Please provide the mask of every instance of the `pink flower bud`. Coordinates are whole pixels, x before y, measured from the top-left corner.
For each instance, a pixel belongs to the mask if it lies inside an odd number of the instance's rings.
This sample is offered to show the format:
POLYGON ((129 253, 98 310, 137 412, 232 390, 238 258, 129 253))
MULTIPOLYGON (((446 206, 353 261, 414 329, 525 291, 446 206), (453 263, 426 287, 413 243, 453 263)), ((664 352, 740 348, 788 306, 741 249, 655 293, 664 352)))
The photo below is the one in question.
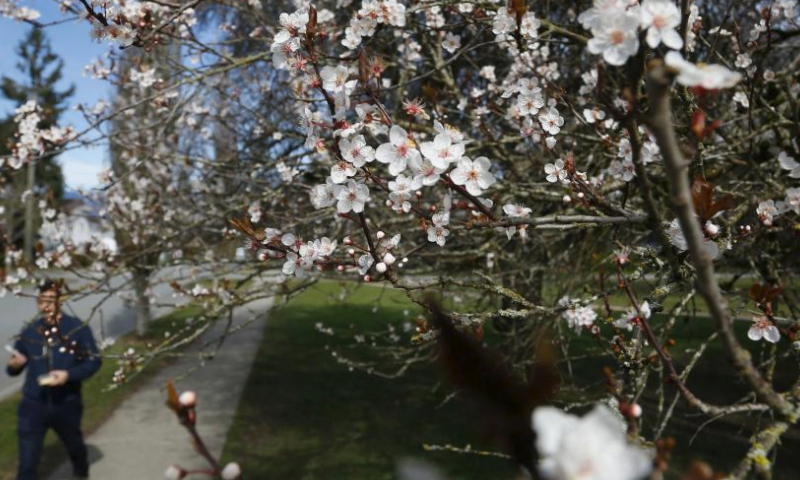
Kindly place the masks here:
POLYGON ((351 245, 354 243, 351 237, 350 236, 346 236, 343 241, 345 245, 351 245))
POLYGON ((563 202, 566 203, 570 203, 571 201, 571 197, 568 195, 564 195, 562 199, 563 202))
POLYGON ((346 269, 345 268, 344 265, 338 265, 337 267, 337 271, 342 272, 346 269))
POLYGON ((179 403, 183 406, 189 408, 195 408, 197 401, 197 394, 192 391, 185 391, 180 395, 179 399, 179 403))
POLYGON ((366 282, 371 282, 372 278, 370 274, 369 276, 368 274, 364 276, 363 279, 366 282))
POLYGON ((383 262, 388 266, 389 266, 395 263, 396 259, 391 253, 386 253, 383 258, 383 262))
POLYGON ((633 403, 630 408, 630 412, 631 416, 635 418, 639 418, 642 414, 642 407, 637 403, 633 403))
POLYGON ((380 262, 376 264, 376 270, 380 273, 384 273, 387 269, 387 265, 383 262, 380 262))
POLYGON ((353 256, 355 253, 355 249, 350 248, 350 249, 347 250, 348 255, 353 256))
POLYGON ((378 231, 376 234, 377 239, 383 239, 385 237, 385 233, 382 231, 378 231))
POLYGON ((230 462, 224 467, 221 473, 222 480, 240 480, 242 473, 241 468, 238 463, 234 462, 230 462))
POLYGON ((179 480, 183 479, 186 473, 183 469, 175 465, 169 465, 164 473, 164 478, 168 480, 179 480))

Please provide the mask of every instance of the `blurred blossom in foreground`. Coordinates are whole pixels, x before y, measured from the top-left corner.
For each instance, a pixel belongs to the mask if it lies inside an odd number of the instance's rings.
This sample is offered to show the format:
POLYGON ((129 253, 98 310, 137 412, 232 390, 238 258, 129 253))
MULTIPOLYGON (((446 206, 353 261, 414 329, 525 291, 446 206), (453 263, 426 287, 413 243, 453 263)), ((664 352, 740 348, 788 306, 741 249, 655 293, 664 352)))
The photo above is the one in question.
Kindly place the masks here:
POLYGON ((539 471, 542 477, 548 480, 640 480, 652 470, 652 461, 647 451, 637 446, 629 444, 625 435, 625 425, 621 417, 617 416, 606 405, 598 404, 591 412, 582 417, 578 417, 549 406, 537 408, 532 415, 533 427, 537 435, 536 446, 540 456, 539 471))

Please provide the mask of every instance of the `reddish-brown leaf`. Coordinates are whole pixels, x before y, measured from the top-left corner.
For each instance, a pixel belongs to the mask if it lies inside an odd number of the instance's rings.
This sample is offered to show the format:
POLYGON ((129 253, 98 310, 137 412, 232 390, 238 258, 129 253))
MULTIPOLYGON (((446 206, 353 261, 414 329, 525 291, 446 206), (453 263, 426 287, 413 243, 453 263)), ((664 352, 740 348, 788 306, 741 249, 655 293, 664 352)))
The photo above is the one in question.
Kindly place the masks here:
POLYGON ((256 231, 253 227, 251 221, 247 215, 243 215, 240 219, 233 218, 228 220, 229 224, 234 228, 238 230, 243 233, 249 237, 259 241, 264 241, 265 235, 263 231, 256 231))
POLYGON ((713 198, 713 185, 697 177, 691 185, 691 194, 694 207, 697 214, 701 222, 704 223, 716 214, 721 211, 729 209, 735 206, 733 198, 729 195, 724 195, 715 201, 713 198))
POLYGON ((177 393, 175 389, 172 380, 166 382, 166 386, 168 397, 166 402, 167 406, 175 412, 180 414, 181 407, 177 393))
POLYGON ((699 108, 694 111, 692 116, 691 121, 690 127, 693 134, 700 140, 703 138, 706 127, 706 119, 704 111, 699 108))
POLYGON ((782 291, 781 287, 774 285, 762 285, 757 283, 752 285, 749 291, 749 297, 759 305, 771 302, 779 296, 782 291))
POLYGON ((312 40, 315 36, 317 32, 317 11, 313 6, 309 6, 309 10, 308 14, 309 18, 306 27, 306 35, 309 40, 312 40))

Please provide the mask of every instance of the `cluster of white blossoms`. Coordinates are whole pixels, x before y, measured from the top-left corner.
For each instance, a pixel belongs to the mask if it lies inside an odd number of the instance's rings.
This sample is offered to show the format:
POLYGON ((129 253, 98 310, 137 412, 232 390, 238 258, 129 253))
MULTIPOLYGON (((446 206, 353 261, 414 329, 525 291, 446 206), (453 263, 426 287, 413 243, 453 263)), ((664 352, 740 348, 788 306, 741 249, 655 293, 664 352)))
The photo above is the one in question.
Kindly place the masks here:
POLYGON ((19 5, 17 1, 13 0, 0 0, 0 16, 19 21, 33 21, 38 19, 41 15, 39 11, 25 6, 19 5))
MULTIPOLYGON (((618 159, 611 162, 607 170, 612 177, 627 182, 631 181, 636 175, 635 168, 633 161, 633 150, 629 139, 623 136, 618 145, 618 159)), ((643 128, 639 126, 639 131, 647 139, 642 144, 639 152, 642 164, 646 165, 656 161, 660 158, 660 150, 656 142, 649 138, 649 133, 643 128)))
MULTIPOLYGON (((514 42, 513 33, 517 31, 517 22, 516 15, 510 11, 508 7, 502 6, 497 9, 492 24, 492 29, 496 37, 496 42, 514 42)), ((541 21, 537 19, 532 11, 528 11, 523 14, 519 27, 519 33, 525 39, 536 39, 538 36, 538 30, 541 25, 541 21)))
POLYGON ((557 302, 560 307, 568 307, 562 314, 562 316, 566 321, 569 327, 575 330, 575 332, 579 334, 586 327, 591 327, 597 318, 597 313, 591 308, 587 306, 582 306, 576 303, 566 295, 557 302))
POLYGON ((156 77, 156 72, 155 68, 149 68, 144 65, 141 69, 131 68, 129 71, 131 81, 138 84, 141 89, 145 89, 154 85, 157 81, 161 81, 161 79, 156 77))
POLYGON ((632 307, 625 312, 621 317, 613 322, 614 326, 621 329, 623 328, 629 331, 633 329, 635 318, 643 318, 645 321, 651 317, 651 310, 649 302, 645 301, 638 309, 632 307))
POLYGON ((639 5, 632 5, 628 0, 595 0, 592 8, 585 11, 578 17, 579 22, 594 35, 587 45, 589 52, 602 55, 605 61, 611 65, 620 66, 626 63, 628 59, 639 51, 639 29, 646 30, 645 40, 651 48, 656 48, 663 43, 667 48, 680 49, 683 45, 683 40, 677 30, 681 19, 680 11, 672 0, 645 0, 639 5))
POLYGON ((427 231, 428 241, 436 243, 440 246, 445 246, 447 236, 448 238, 450 231, 445 227, 449 224, 450 218, 450 213, 452 205, 452 198, 450 194, 444 196, 444 208, 440 211, 434 214, 431 219, 431 224, 428 226, 427 231))
MULTIPOLYGON (((464 156, 466 143, 463 134, 453 128, 434 120, 435 137, 431 140, 418 143, 405 129, 398 125, 393 125, 388 132, 388 140, 375 148, 369 145, 364 135, 355 133, 366 125, 362 122, 349 128, 346 137, 339 140, 338 145, 341 158, 335 160, 325 184, 315 186, 311 191, 311 202, 317 208, 324 208, 336 204, 338 214, 351 212, 360 213, 370 199, 370 192, 358 170, 374 161, 387 165, 388 173, 395 178, 386 183, 390 194, 386 205, 398 213, 407 213, 412 210, 415 197, 419 197, 421 188, 436 185, 449 170, 450 181, 455 185, 462 186, 470 195, 479 196, 497 181, 491 171, 491 162, 485 157, 471 158, 464 156)), ((443 245, 450 232, 445 228, 449 221, 449 207, 446 214, 440 212, 434 215, 427 235, 432 242, 443 245)), ((383 131, 377 131, 375 135, 384 135, 383 131)))
POLYGON ((780 339, 780 331, 766 316, 760 316, 756 317, 752 317, 753 323, 748 332, 748 338, 754 341, 765 340, 770 343, 777 343, 780 339))
MULTIPOLYGON (((503 206, 503 211, 509 219, 520 218, 529 218, 532 209, 522 205, 509 203, 503 206)), ((504 229, 500 228, 506 233, 508 239, 510 240, 518 230, 517 226, 511 226, 504 229)), ((527 225, 521 225, 519 228, 520 235, 523 239, 527 237, 527 225)))
POLYGON ((73 131, 71 127, 61 128, 56 126, 52 126, 46 129, 40 129, 39 125, 42 120, 40 108, 34 100, 30 100, 15 110, 14 122, 18 124, 18 131, 16 141, 12 148, 12 154, 4 159, 0 157, 0 167, 6 164, 13 169, 19 169, 26 162, 45 152, 48 144, 57 145, 62 144, 70 140, 73 131))
POLYGON ((793 212, 800 215, 800 188, 791 188, 786 190, 785 199, 781 201, 768 200, 760 202, 756 210, 757 215, 762 223, 767 226, 771 226, 774 222, 775 218, 789 212, 793 212))
MULTIPOLYGON (((770 199, 759 203, 756 210, 759 219, 765 226, 771 226, 777 217, 789 212, 793 212, 800 216, 800 187, 786 189, 785 198, 781 201, 777 201, 770 199)), ((785 151, 781 151, 778 156, 778 161, 781 169, 789 172, 788 177, 795 179, 800 178, 800 164, 791 156, 785 151)))
POLYGON ((536 434, 536 448, 540 457, 538 468, 540 475, 546 480, 642 480, 653 468, 653 462, 647 450, 629 443, 625 434, 625 423, 621 416, 602 404, 597 404, 592 411, 581 418, 564 412, 554 407, 546 406, 536 408, 532 415, 532 426, 536 434))
MULTIPOLYGON (((131 45, 139 33, 145 33, 151 30, 157 25, 167 20, 172 12, 170 7, 148 2, 112 0, 110 1, 92 0, 88 3, 96 12, 105 18, 105 24, 92 16, 82 8, 81 15, 92 23, 92 28, 91 36, 99 41, 103 40, 115 42, 123 46, 131 45)), ((192 9, 188 9, 176 20, 183 26, 196 24, 192 9)))
MULTIPOLYGON (((639 50, 640 29, 646 32, 645 40, 649 47, 654 49, 662 44, 672 50, 665 55, 667 65, 678 71, 678 82, 687 86, 698 86, 710 91, 734 86, 741 78, 740 74, 719 65, 696 65, 684 60, 680 53, 676 51, 683 47, 683 40, 677 30, 681 20, 680 10, 672 0, 645 0, 639 4, 625 0, 594 0, 593 7, 580 14, 578 20, 586 29, 591 30, 593 36, 586 46, 590 53, 602 55, 604 60, 611 65, 618 66, 624 65, 630 57, 636 55, 639 50)), ((696 11, 691 12, 695 21, 698 17, 696 11)))
POLYGON ((517 95, 513 110, 514 115, 522 118, 523 122, 530 121, 534 118, 539 120, 539 128, 548 135, 545 139, 546 146, 551 149, 555 147, 557 141, 555 136, 559 134, 564 124, 565 120, 556 107, 557 103, 555 99, 546 100, 538 78, 523 77, 518 79, 514 84, 508 86, 502 93, 502 98, 508 98, 517 95))
MULTIPOLYGON (((282 247, 286 250, 284 263, 281 270, 283 275, 304 278, 314 269, 316 264, 323 264, 329 261, 337 246, 337 241, 325 237, 315 240, 306 242, 290 233, 282 234, 277 230, 269 228, 265 230, 266 236, 262 242, 264 246, 282 247)), ((279 258, 282 254, 274 249, 266 248, 258 252, 258 258, 263 261, 272 258, 279 258)))
POLYGON ((360 8, 350 21, 349 25, 345 30, 345 38, 340 42, 346 47, 351 50, 357 49, 361 43, 364 37, 369 37, 373 35, 376 29, 379 24, 385 24, 398 27, 404 27, 406 23, 405 15, 406 11, 405 6, 395 0, 364 0, 360 8))

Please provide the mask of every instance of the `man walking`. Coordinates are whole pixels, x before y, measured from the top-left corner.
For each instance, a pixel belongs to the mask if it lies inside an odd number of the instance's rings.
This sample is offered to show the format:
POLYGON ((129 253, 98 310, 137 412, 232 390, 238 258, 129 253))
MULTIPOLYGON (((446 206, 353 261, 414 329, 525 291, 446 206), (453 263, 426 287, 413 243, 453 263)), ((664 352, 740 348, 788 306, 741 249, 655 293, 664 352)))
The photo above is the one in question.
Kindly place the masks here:
POLYGON ((42 450, 45 432, 52 427, 66 448, 72 463, 74 479, 88 478, 88 456, 80 426, 83 409, 81 394, 81 382, 93 375, 102 365, 90 327, 77 319, 60 313, 60 284, 48 279, 40 283, 37 299, 37 306, 42 315, 39 319, 25 326, 15 342, 6 370, 9 375, 18 375, 27 368, 23 391, 23 397, 18 408, 19 463, 17 480, 34 480, 42 450))

